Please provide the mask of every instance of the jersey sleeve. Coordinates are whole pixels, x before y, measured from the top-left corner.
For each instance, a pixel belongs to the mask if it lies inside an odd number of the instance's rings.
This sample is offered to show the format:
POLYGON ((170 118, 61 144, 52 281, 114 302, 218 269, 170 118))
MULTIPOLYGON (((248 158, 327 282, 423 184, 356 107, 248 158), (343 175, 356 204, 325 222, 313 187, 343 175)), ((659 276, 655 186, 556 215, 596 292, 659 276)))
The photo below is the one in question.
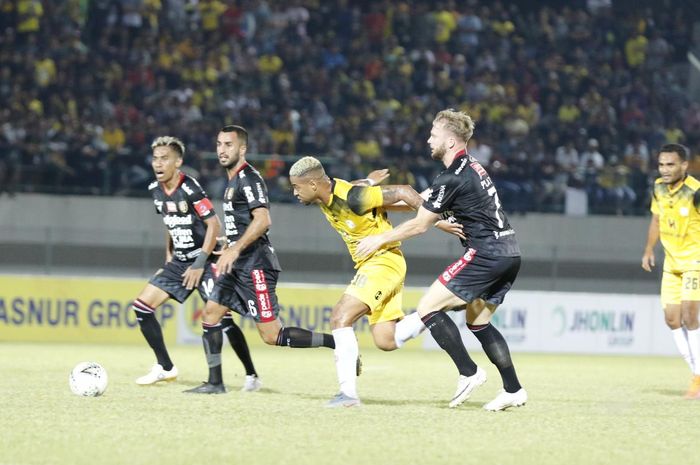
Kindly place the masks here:
POLYGON ((652 214, 657 215, 659 214, 658 201, 657 203, 656 193, 652 191, 651 200, 651 204, 650 209, 652 213, 652 214))
POLYGON ((383 194, 380 186, 354 186, 348 191, 347 198, 348 207, 357 215, 362 215, 371 210, 383 206, 383 194))
POLYGON ((423 202, 422 206, 431 212, 440 214, 449 209, 450 206, 459 192, 461 183, 459 178, 451 174, 442 174, 436 178, 430 189, 428 199, 423 202))
POLYGON ((269 202, 267 188, 265 182, 257 171, 251 170, 245 176, 240 178, 240 189, 243 197, 246 201, 250 210, 262 207, 269 208, 269 202))
POLYGON ((188 200, 192 205, 198 217, 205 220, 214 216, 215 214, 214 208, 212 203, 199 183, 193 179, 187 179, 182 186, 183 190, 186 192, 188 200))

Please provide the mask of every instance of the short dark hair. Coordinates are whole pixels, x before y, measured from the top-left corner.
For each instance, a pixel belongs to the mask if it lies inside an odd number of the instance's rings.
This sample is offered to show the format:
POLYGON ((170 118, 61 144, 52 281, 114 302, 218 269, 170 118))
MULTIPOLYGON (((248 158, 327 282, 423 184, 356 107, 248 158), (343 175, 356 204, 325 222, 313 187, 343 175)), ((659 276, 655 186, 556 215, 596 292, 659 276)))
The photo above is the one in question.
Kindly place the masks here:
POLYGON ((682 161, 687 161, 689 158, 689 152, 688 148, 681 144, 671 143, 673 144, 666 144, 662 146, 659 150, 659 154, 663 152, 669 152, 678 154, 678 155, 682 161))
POLYGON ((242 144, 247 146, 248 138, 248 133, 246 129, 241 126, 235 125, 226 125, 220 129, 220 132, 235 132, 239 140, 242 144))

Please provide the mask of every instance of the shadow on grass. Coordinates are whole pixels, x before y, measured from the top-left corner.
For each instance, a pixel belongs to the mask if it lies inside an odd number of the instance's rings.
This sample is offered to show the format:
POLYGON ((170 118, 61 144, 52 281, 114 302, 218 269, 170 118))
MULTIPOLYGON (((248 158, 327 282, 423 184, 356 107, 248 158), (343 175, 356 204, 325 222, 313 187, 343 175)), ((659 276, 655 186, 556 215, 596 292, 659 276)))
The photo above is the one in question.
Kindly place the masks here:
MULTIPOLYGON (((362 397, 361 400, 362 404, 367 405, 390 406, 402 406, 419 405, 443 409, 449 409, 447 400, 432 399, 428 400, 402 400, 378 398, 372 398, 362 397)), ((328 396, 312 395, 305 393, 288 393, 291 395, 307 400, 315 400, 325 402, 329 401, 333 397, 330 395, 328 396)), ((481 402, 466 402, 453 410, 458 410, 462 408, 472 408, 476 407, 481 408, 482 404, 481 402)))

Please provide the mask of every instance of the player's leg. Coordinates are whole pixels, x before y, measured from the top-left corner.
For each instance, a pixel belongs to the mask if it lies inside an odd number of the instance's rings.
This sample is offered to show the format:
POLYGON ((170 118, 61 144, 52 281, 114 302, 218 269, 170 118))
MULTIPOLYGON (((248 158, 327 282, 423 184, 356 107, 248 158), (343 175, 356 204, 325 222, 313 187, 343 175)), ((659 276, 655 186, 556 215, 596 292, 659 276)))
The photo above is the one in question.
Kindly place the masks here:
MULTIPOLYGON (((242 391, 257 391, 263 386, 255 369, 246 339, 240 327, 236 325, 233 319, 232 312, 228 311, 221 321, 222 330, 228 339, 232 348, 243 365, 246 372, 246 377, 242 391)), ((209 264, 206 268, 198 289, 201 297, 206 303, 213 290, 216 277, 216 272, 213 264, 209 264)))
POLYGON ((681 307, 683 282, 682 275, 668 272, 664 272, 662 277, 661 286, 661 301, 663 308, 665 322, 671 331, 674 341, 679 352, 688 365, 692 373, 695 373, 696 363, 691 353, 687 333, 687 329, 683 327, 681 307))
POLYGON ((210 394, 217 394, 226 392, 223 382, 222 375, 222 365, 221 354, 223 343, 223 338, 221 320, 228 310, 228 308, 214 300, 220 296, 215 295, 206 303, 202 316, 202 323, 203 333, 202 340, 209 371, 208 381, 192 389, 186 390, 187 393, 210 394))
POLYGON ((455 407, 461 404, 470 396, 474 389, 486 381, 486 373, 476 365, 469 355, 460 335, 459 329, 450 317, 441 310, 465 305, 465 301, 453 294, 440 280, 436 280, 419 302, 417 312, 435 340, 442 349, 446 351, 453 361, 459 372, 457 389, 448 406, 455 407))
POLYGON ((489 359, 497 368, 502 379, 503 387, 503 392, 499 393, 495 399, 484 406, 488 410, 496 411, 511 407, 524 405, 527 400, 527 394, 519 382, 507 342, 500 332, 490 322, 492 315, 497 310, 497 305, 485 302, 480 298, 467 305, 467 326, 479 341, 485 353, 489 359))
POLYGON ((360 404, 357 388, 357 383, 359 351, 359 346, 352 324, 369 311, 369 307, 363 302, 354 296, 344 293, 332 309, 331 318, 331 324, 335 347, 334 351, 337 377, 339 384, 339 393, 325 405, 329 407, 352 407, 360 404))
POLYGON ((283 327, 278 319, 279 307, 276 291, 276 285, 279 272, 270 270, 250 270, 252 271, 235 273, 237 281, 236 289, 241 301, 246 303, 246 310, 254 319, 260 335, 264 342, 269 345, 286 346, 296 348, 307 348, 320 347, 335 348, 331 334, 319 333, 296 327, 283 327))
POLYGON ((164 340, 161 327, 155 315, 155 310, 171 297, 163 290, 149 283, 140 293, 133 303, 132 308, 136 316, 141 332, 156 356, 156 362, 147 374, 138 378, 135 383, 142 385, 148 385, 163 381, 173 380, 177 377, 178 373, 168 353, 164 340))
POLYGON ((690 387, 686 394, 686 398, 700 399, 700 332, 698 318, 698 311, 700 307, 700 272, 694 271, 683 273, 682 279, 681 302, 681 317, 683 326, 686 330, 686 334, 692 365, 693 376, 690 387))

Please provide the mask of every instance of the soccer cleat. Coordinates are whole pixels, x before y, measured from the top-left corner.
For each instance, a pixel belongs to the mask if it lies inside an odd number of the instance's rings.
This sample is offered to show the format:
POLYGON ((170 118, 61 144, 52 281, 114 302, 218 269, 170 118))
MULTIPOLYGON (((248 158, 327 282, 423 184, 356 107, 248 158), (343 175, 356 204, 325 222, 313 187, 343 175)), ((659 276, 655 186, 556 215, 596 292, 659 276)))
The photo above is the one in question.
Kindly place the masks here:
POLYGON ((194 388, 183 391, 184 393, 201 394, 222 394, 226 393, 226 389, 223 383, 219 384, 213 384, 205 382, 200 385, 194 388))
POLYGON ((325 405, 326 408, 352 407, 358 407, 362 404, 359 399, 348 396, 344 393, 340 392, 327 403, 325 405))
POLYGON ((689 388, 684 397, 686 399, 700 399, 700 375, 694 375, 691 381, 689 388))
POLYGON ((172 370, 164 370, 160 364, 155 364, 149 373, 143 376, 138 378, 135 382, 140 385, 149 385, 157 383, 163 381, 172 381, 176 379, 178 375, 178 371, 177 367, 173 365, 172 370))
POLYGON ((356 363, 356 376, 360 376, 362 372, 363 364, 362 365, 361 355, 358 355, 358 357, 356 363))
POLYGON ((528 398, 526 390, 522 388, 514 393, 509 393, 503 390, 500 391, 496 398, 483 406, 484 409, 490 411, 501 411, 511 407, 519 407, 526 404, 528 398))
POLYGON ((486 382, 487 376, 485 371, 478 366, 475 374, 469 377, 461 375, 459 376, 457 389, 452 399, 449 404, 449 408, 454 408, 460 405, 469 398, 474 389, 486 382))
POLYGON ((241 392, 252 392, 259 391, 262 387, 262 383, 257 375, 246 375, 245 381, 243 387, 241 388, 241 392))

